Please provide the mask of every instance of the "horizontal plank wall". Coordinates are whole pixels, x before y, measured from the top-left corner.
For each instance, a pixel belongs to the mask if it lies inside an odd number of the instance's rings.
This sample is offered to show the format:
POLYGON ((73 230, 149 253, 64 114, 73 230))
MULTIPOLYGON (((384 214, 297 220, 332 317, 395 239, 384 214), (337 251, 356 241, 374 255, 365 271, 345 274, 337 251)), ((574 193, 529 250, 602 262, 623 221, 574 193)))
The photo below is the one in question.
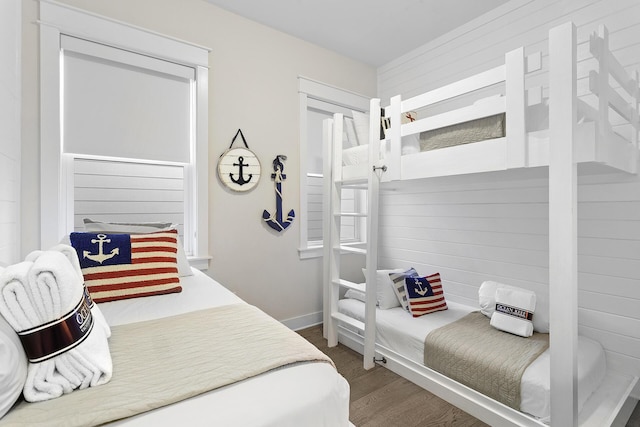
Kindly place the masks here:
MULTIPOLYGON (((492 279, 545 293, 548 282, 548 192, 546 169, 437 179, 394 186, 382 195, 380 215, 381 232, 380 265, 384 267, 415 266, 423 275, 438 271, 442 276, 447 299, 477 305, 477 290, 482 281, 492 279)), ((583 40, 603 22, 609 30, 611 48, 627 70, 640 70, 640 4, 637 0, 597 1, 514 0, 378 69, 378 94, 386 104, 391 96, 401 94, 405 99, 498 65, 503 61, 505 52, 524 45, 526 55, 541 50, 544 70, 527 79, 526 86, 542 85, 547 91, 546 70, 548 63, 547 37, 549 29, 570 20, 576 24, 579 39, 583 40)), ((615 369, 640 374, 640 177, 620 173, 590 174, 580 173, 578 224, 579 243, 579 332, 601 342, 605 348, 608 363, 615 369)), ((587 64, 579 64, 578 93, 585 82, 587 64)), ((578 56, 588 47, 581 43, 578 56)))
POLYGON ((17 0, 0 2, 0 236, 0 265, 9 264, 19 262, 20 244, 20 145, 21 73, 20 61, 21 27, 21 2, 17 0))

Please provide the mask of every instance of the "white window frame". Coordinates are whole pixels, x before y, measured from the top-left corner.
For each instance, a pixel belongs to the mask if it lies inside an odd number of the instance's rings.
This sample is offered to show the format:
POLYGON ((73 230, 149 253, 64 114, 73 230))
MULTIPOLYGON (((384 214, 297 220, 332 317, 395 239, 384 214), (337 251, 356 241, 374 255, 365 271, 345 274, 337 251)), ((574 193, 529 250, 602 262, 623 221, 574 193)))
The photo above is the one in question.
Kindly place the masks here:
POLYGON ((41 119, 41 247, 46 248, 56 244, 73 229, 73 185, 68 180, 68 161, 62 153, 61 122, 61 56, 60 35, 64 34, 85 39, 110 46, 192 67, 195 71, 195 117, 194 136, 191 146, 191 162, 185 169, 185 177, 188 181, 189 201, 185 207, 185 232, 190 231, 184 240, 189 242, 191 266, 206 270, 210 259, 208 247, 208 57, 210 49, 163 35, 125 23, 107 18, 49 0, 40 0, 40 59, 41 119))
POLYGON ((362 95, 301 76, 298 77, 299 89, 300 148, 300 176, 303 181, 300 186, 300 237, 298 250, 300 259, 323 257, 323 246, 321 241, 310 244, 308 237, 307 186, 306 181, 308 169, 307 164, 307 112, 311 100, 317 100, 345 108, 364 112, 368 111, 370 99, 362 95))

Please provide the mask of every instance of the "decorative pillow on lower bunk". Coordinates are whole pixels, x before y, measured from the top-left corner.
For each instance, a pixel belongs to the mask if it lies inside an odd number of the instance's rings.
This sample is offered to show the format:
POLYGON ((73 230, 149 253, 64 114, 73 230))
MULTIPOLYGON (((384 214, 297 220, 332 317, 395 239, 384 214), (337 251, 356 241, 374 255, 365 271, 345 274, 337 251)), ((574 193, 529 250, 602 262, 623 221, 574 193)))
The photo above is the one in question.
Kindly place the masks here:
MULTIPOLYGON (((478 292, 479 296, 479 303, 482 313, 487 317, 491 318, 496 306, 496 293, 497 289, 502 288, 519 290, 524 289, 493 281, 484 281, 481 285, 478 292)), ((536 312, 532 320, 534 331, 542 333, 549 333, 548 294, 542 293, 536 293, 536 312)))
MULTIPOLYGON (((392 269, 388 270, 376 270, 376 304, 379 309, 390 309, 401 305, 396 295, 390 275, 394 273, 403 273, 403 269, 392 269)), ((366 271, 363 267, 362 272, 366 276, 366 271)))
POLYGON ((404 284, 409 305, 409 310, 414 318, 427 314, 448 309, 445 299, 439 273, 423 277, 405 277, 404 284))
POLYGON ((536 303, 536 296, 534 292, 526 290, 502 287, 496 290, 496 301, 495 310, 492 314, 490 324, 497 329, 524 337, 529 337, 533 335, 534 326, 532 321, 536 303))
POLYGON ((146 296, 181 292, 176 256, 177 250, 177 230, 170 230, 161 232, 135 235, 125 234, 90 233, 71 233, 70 238, 71 244, 77 252, 86 286, 95 302, 102 302, 146 296))
POLYGON ((416 277, 419 275, 413 267, 405 271, 397 270, 388 274, 389 279, 392 283, 392 288, 399 303, 405 310, 409 311, 409 306, 406 294, 404 282, 406 277, 416 277))

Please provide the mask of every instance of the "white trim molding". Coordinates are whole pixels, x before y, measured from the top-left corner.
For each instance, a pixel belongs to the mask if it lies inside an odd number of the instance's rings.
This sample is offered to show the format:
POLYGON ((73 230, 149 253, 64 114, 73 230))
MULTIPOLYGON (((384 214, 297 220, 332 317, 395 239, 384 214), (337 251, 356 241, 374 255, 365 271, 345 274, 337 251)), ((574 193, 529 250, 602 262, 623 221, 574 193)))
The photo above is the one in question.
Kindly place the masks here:
POLYGON ((41 247, 45 248, 57 244, 73 225, 73 192, 71 183, 67 182, 62 147, 62 74, 61 35, 73 36, 125 50, 134 53, 169 61, 193 69, 194 73, 192 88, 192 137, 190 153, 191 160, 186 169, 186 189, 189 195, 185 201, 185 227, 187 250, 200 269, 210 259, 208 249, 208 59, 210 49, 177 39, 50 0, 40 0, 40 77, 41 99, 40 110, 41 124, 41 247))

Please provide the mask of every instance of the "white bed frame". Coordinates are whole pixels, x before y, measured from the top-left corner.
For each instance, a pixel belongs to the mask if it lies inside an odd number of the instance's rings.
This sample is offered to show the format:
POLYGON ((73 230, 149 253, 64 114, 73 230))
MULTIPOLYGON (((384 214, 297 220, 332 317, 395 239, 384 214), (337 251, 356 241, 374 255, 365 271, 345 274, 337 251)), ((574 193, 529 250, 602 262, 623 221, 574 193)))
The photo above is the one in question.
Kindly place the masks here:
POLYGON ((578 334, 577 275, 577 169, 588 172, 604 168, 636 174, 638 161, 639 101, 638 73, 630 77, 608 49, 608 33, 604 27, 590 37, 589 52, 598 62, 598 69, 589 73, 589 91, 598 101, 593 106, 577 95, 577 49, 576 30, 573 22, 551 29, 549 36, 549 130, 527 132, 528 105, 544 102, 542 88, 525 89, 525 74, 540 69, 540 55, 525 57, 523 48, 506 53, 504 65, 406 100, 397 95, 385 109, 385 117, 391 117, 391 126, 384 141, 377 140, 380 117, 380 100, 371 100, 370 118, 369 163, 342 167, 342 116, 338 115, 325 125, 325 285, 325 328, 330 347, 340 342, 364 354, 364 365, 367 370, 384 358, 385 366, 491 425, 516 425, 539 426, 544 424, 526 414, 516 411, 438 373, 375 343, 375 292, 366 292, 365 322, 358 323, 337 312, 337 302, 342 288, 358 288, 355 284, 339 278, 340 253, 354 250, 339 244, 339 218, 348 214, 340 212, 339 194, 342 186, 352 183, 369 183, 367 250, 360 251, 367 254, 366 278, 368 287, 375 289, 377 226, 378 181, 386 182, 534 167, 549 167, 549 275, 550 323, 564 325, 550 334, 551 369, 551 417, 553 426, 587 425, 591 426, 624 425, 633 408, 628 397, 638 381, 636 376, 611 371, 579 415, 577 409, 577 338, 578 334), (505 137, 401 156, 401 137, 499 113, 507 114, 505 137), (401 124, 401 114, 484 89, 492 85, 504 85, 503 97, 401 124), (364 330, 364 337, 341 326, 347 325, 364 330), (613 126, 627 133, 627 138, 613 131, 613 126), (609 84, 610 78, 617 83, 615 89, 609 84))

